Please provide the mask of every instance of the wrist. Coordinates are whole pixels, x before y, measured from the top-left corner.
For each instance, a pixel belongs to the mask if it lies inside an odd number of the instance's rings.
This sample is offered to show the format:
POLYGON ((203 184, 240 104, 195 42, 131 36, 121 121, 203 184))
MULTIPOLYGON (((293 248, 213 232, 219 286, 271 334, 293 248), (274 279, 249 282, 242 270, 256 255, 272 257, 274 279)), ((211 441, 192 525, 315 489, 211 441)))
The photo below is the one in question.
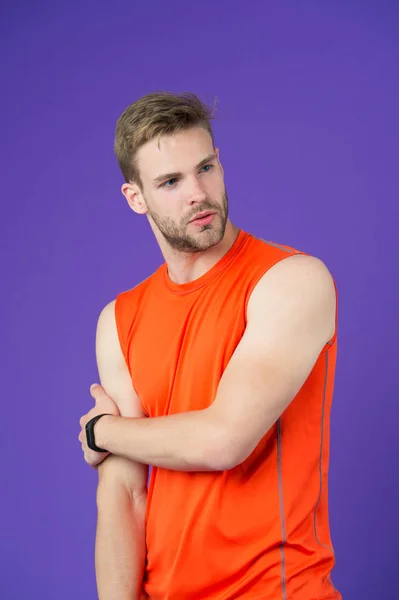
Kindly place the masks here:
POLYGON ((107 435, 109 423, 118 417, 111 415, 103 415, 95 424, 93 430, 96 443, 97 446, 104 449, 107 453, 109 451, 107 447, 109 439, 109 436, 107 435))

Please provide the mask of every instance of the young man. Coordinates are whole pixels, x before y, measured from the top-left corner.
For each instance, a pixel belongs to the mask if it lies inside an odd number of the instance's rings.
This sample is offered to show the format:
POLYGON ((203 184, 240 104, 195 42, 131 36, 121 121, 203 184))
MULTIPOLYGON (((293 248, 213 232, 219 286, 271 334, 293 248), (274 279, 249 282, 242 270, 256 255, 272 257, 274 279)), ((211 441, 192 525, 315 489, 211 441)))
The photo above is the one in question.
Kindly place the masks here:
POLYGON ((147 280, 121 294, 102 311, 98 322, 96 349, 101 385, 91 387, 96 406, 81 418, 79 436, 87 463, 98 468, 98 524, 96 540, 96 573, 100 600, 133 600, 143 595, 154 600, 225 600, 257 598, 267 600, 334 600, 342 598, 329 577, 334 564, 328 517, 329 425, 336 357, 336 297, 334 281, 322 261, 293 249, 260 240, 234 226, 228 218, 228 202, 220 156, 213 140, 210 111, 192 94, 153 93, 128 107, 117 122, 115 150, 125 181, 121 189, 132 211, 146 216, 166 261, 147 280), (146 485, 148 464, 153 466, 148 492, 146 485))

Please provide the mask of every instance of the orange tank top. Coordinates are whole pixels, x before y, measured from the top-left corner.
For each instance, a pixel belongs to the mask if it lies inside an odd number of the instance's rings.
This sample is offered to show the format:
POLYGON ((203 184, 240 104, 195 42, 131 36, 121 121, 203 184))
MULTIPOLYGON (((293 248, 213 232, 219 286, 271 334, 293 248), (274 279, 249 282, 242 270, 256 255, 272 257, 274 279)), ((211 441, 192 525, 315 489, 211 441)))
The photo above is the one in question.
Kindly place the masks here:
MULTIPOLYGON (((329 577, 335 561, 330 536, 328 510, 328 480, 330 416, 337 348, 336 335, 323 350, 303 387, 275 425, 269 430, 250 456, 239 466, 225 472, 182 472, 152 467, 149 485, 146 516, 147 557, 143 587, 151 600, 225 600, 258 598, 265 600, 334 600, 342 598, 329 577)), ((117 296, 115 312, 121 347, 145 415, 153 417, 206 408, 213 402, 221 376, 245 330, 247 302, 254 287, 262 276, 279 261, 299 252, 289 247, 271 244, 240 230, 235 243, 219 262, 200 278, 185 284, 176 284, 169 279, 166 263, 138 286, 117 296)))

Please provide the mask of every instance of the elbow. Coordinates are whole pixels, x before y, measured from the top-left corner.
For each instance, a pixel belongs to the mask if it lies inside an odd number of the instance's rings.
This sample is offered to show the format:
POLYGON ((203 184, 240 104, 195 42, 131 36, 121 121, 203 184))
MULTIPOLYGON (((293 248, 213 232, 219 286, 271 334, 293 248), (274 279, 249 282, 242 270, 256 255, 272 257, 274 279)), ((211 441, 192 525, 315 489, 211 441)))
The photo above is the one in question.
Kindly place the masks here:
POLYGON ((98 472, 99 477, 96 496, 98 508, 105 505, 107 507, 117 499, 126 498, 127 501, 140 505, 146 502, 147 494, 146 477, 146 473, 138 467, 132 464, 131 465, 124 459, 110 455, 104 462, 99 465, 98 472))
POLYGON ((226 434, 224 435, 220 435, 213 445, 208 454, 209 469, 215 471, 225 471, 230 470, 241 464, 245 458, 239 444, 231 439, 231 437, 226 434))
POLYGON ((115 478, 105 478, 101 481, 99 481, 96 492, 96 503, 98 511, 105 511, 107 512, 117 506, 120 508, 124 506, 131 506, 139 508, 146 506, 147 498, 147 490, 141 487, 129 485, 123 480, 115 478))
POLYGON ((212 471, 226 471, 232 469, 240 464, 247 457, 243 455, 247 449, 243 447, 243 441, 242 436, 236 427, 227 427, 225 422, 218 416, 214 416, 213 408, 202 411, 201 416, 205 419, 201 424, 201 434, 198 440, 197 444, 192 443, 187 448, 187 463, 190 467, 190 470, 212 471))

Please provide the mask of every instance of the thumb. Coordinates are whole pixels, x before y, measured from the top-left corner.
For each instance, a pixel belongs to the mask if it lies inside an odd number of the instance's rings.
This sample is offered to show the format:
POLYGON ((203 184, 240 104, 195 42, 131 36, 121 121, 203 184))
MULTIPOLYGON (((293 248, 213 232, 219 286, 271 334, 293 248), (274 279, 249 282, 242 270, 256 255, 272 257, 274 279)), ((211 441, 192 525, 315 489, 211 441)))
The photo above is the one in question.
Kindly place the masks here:
POLYGON ((90 392, 91 396, 95 399, 96 403, 99 400, 102 395, 106 395, 106 393, 102 386, 96 383, 90 386, 90 392))

